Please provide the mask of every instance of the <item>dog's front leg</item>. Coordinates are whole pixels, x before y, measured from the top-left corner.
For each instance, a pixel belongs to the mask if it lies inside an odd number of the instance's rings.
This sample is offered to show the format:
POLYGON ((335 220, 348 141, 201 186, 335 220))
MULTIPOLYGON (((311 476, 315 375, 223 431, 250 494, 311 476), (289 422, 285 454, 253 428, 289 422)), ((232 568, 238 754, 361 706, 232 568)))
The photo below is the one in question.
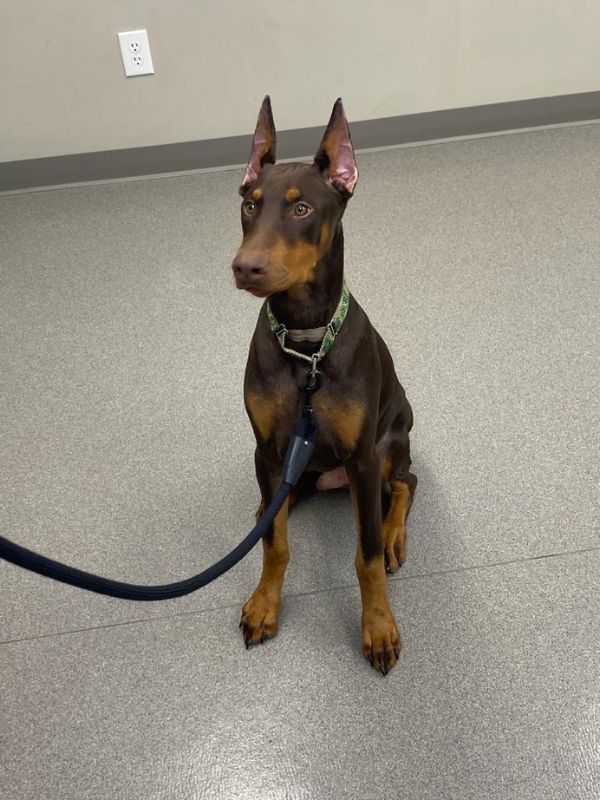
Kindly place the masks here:
MULTIPOLYGON (((281 602, 281 592, 286 569, 289 559, 289 553, 287 533, 288 507, 288 500, 286 500, 268 532, 263 538, 263 565, 261 578, 253 594, 243 607, 240 625, 242 629, 246 646, 262 643, 266 639, 274 637, 278 629, 278 618, 281 602)), ((257 447, 255 457, 256 473, 262 496, 261 509, 267 508, 272 498, 273 492, 279 484, 280 477, 257 447)))
POLYGON ((358 539, 355 563, 362 597, 362 644, 363 652, 373 666, 385 675, 396 664, 401 646, 399 633, 393 616, 388 604, 381 517, 381 467, 379 457, 374 452, 368 456, 347 465, 358 532, 358 539))

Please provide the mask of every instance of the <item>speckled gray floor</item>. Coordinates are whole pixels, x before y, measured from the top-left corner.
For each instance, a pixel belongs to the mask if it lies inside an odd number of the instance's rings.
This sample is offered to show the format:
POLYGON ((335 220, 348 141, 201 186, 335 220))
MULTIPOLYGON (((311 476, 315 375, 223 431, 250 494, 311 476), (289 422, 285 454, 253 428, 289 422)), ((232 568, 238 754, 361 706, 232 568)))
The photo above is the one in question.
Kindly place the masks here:
MULTIPOLYGON (((600 316, 600 125, 587 126, 361 155, 359 188, 347 214, 347 273, 351 288, 389 344, 417 417, 412 446, 420 486, 410 521, 408 562, 389 587, 405 646, 397 669, 384 681, 360 657, 352 511, 344 493, 311 498, 290 519, 292 559, 286 582, 281 634, 262 648, 245 652, 237 627, 239 610, 260 574, 259 550, 221 580, 194 596, 158 605, 136 605, 79 592, 0 563, 0 796, 8 800, 196 798, 411 798, 590 800, 600 795, 600 468, 598 463, 600 316)), ((257 498, 253 469, 253 441, 241 400, 242 374, 259 302, 234 290, 229 265, 239 240, 236 171, 0 197, 0 533, 89 570, 127 580, 158 583, 189 575, 228 550, 252 524, 257 498)))

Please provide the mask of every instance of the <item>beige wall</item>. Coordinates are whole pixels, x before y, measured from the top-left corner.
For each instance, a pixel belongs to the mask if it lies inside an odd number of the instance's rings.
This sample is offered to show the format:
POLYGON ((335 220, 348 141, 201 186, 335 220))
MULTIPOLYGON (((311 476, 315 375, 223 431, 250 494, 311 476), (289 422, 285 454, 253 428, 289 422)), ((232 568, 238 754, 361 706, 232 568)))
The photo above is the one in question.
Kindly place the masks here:
POLYGON ((281 129, 325 124, 334 98, 342 94, 350 119, 368 119, 422 111, 600 89, 600 0, 301 0, 35 0, 0 0, 0 161, 200 139, 245 133, 252 129, 260 100, 267 91, 272 94, 276 123, 281 129), (116 32, 147 27, 156 71, 154 76, 124 79, 116 32))

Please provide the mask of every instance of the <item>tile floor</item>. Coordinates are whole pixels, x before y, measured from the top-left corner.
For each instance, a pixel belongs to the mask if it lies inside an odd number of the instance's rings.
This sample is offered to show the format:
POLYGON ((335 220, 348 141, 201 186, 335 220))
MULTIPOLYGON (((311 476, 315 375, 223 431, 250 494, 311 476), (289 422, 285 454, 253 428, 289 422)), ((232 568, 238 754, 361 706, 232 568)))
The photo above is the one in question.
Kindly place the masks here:
MULTIPOLYGON (((346 271, 351 288, 386 340, 416 413, 412 452, 420 487, 410 521, 408 561, 389 589, 405 645, 398 667, 384 680, 361 659, 352 508, 345 493, 314 497, 299 506, 289 521, 292 552, 279 637, 246 653, 237 626, 239 610, 260 575, 260 549, 218 582, 190 597, 156 605, 129 604, 59 585, 0 562, 0 798, 8 800, 149 800, 155 798, 350 798, 592 800, 600 796, 600 469, 598 457, 600 320, 600 125, 589 125, 360 155, 361 180, 346 217, 346 271)), ((197 571, 231 548, 251 526, 256 505, 252 435, 242 407, 242 375, 259 302, 234 290, 229 265, 239 241, 237 171, 0 197, 0 534, 85 569, 136 582, 172 581, 197 571)))

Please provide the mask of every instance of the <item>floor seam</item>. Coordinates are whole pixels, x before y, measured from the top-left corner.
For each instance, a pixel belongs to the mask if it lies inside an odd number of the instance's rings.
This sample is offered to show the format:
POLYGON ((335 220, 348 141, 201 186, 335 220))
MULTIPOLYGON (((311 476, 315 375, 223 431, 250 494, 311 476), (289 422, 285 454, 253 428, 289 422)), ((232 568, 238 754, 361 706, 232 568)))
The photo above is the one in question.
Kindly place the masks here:
MULTIPOLYGON (((6 640, 0 640, 0 646, 33 641, 107 629, 162 621, 170 619, 194 616, 232 609, 241 606, 239 602, 222 604, 209 608, 180 612, 153 617, 149 617, 75 629, 31 636, 20 637, 6 640)), ((511 565, 594 552, 600 550, 600 544, 594 546, 570 551, 564 551, 497 562, 460 567, 406 576, 398 575, 388 576, 388 583, 397 583, 469 572, 478 570, 491 569, 511 565)), ((287 594, 283 595, 284 599, 302 598, 330 592, 335 592, 358 588, 356 583, 342 585, 287 594)))

